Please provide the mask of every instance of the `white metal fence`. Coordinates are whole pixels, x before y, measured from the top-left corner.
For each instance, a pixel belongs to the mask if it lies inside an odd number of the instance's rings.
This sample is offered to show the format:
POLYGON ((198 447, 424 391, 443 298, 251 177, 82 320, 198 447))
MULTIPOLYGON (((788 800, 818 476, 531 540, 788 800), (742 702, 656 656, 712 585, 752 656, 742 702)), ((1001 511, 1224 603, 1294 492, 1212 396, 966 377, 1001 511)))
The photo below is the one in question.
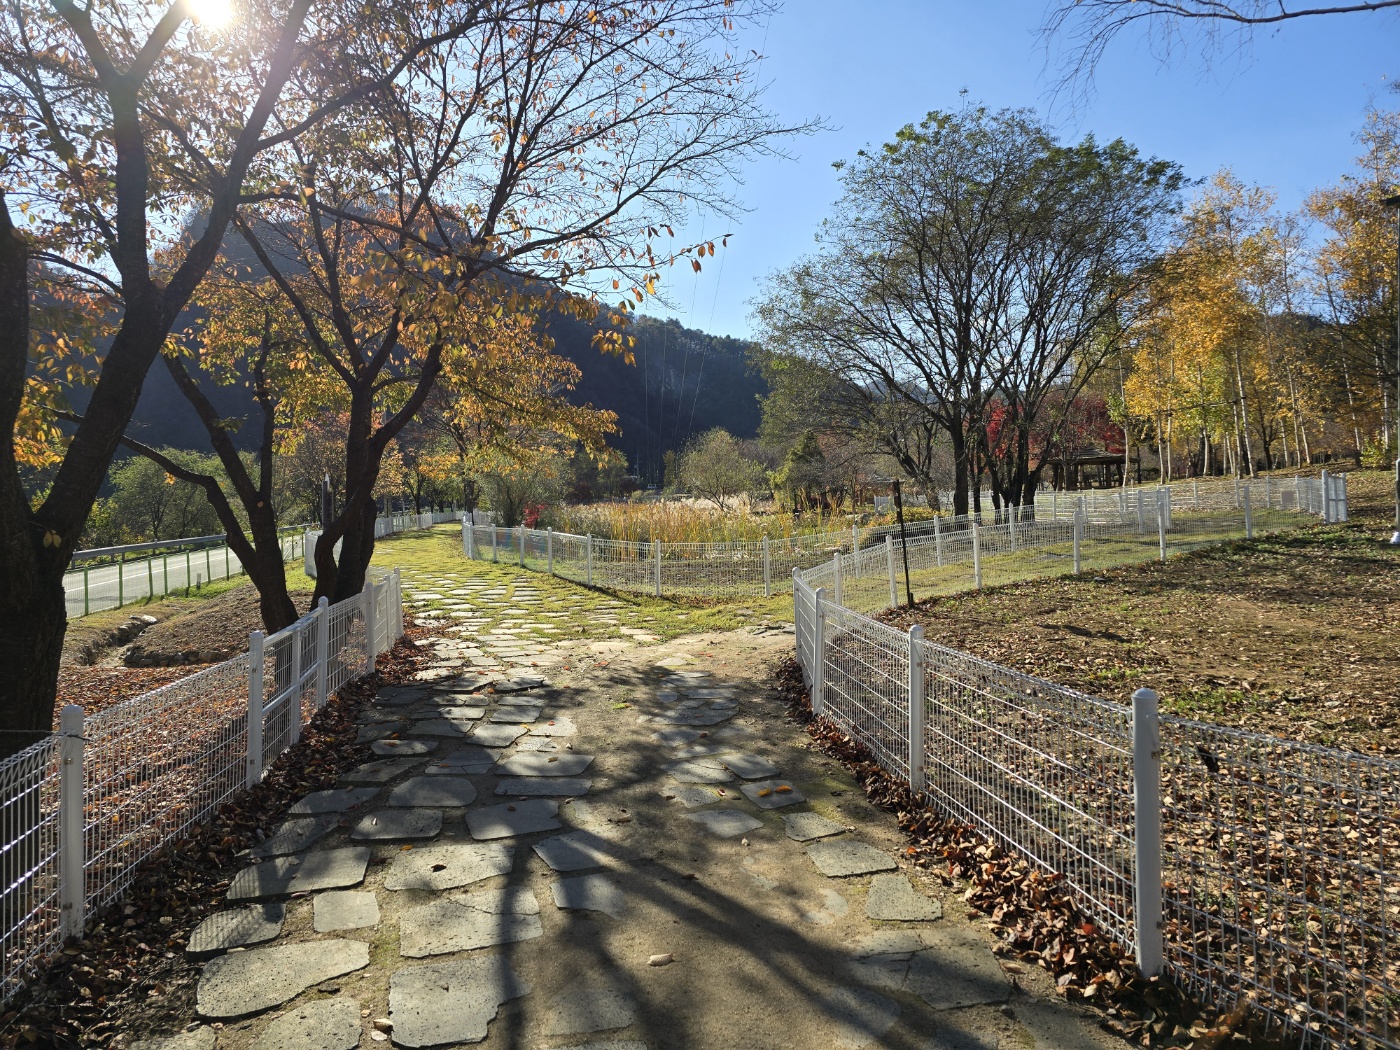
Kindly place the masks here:
MULTIPOLYGON (((1063 884, 1093 922, 1135 955, 1147 974, 1167 969, 1178 982, 1218 1005, 1251 998, 1269 1020, 1288 1029, 1304 1046, 1400 1048, 1400 763, 1159 714, 1155 692, 1139 689, 1131 707, 1103 700, 927 642, 917 626, 905 633, 860 614, 897 602, 893 544, 885 551, 861 551, 793 575, 797 652, 817 713, 832 719, 943 812, 1064 879, 1063 884)), ((964 527, 909 547, 912 574, 940 572, 939 586, 953 591, 1043 573, 1049 560, 1062 572, 1137 559, 1264 528, 1294 507, 1345 521, 1345 479, 1296 486, 1256 510, 1253 486, 1197 504, 1191 490, 1118 504, 1116 492, 1096 506, 1072 503, 1069 519, 964 527)))
MULTIPOLYGON (((219 535, 160 541, 75 552, 64 582, 69 619, 191 590, 244 573, 243 564, 219 535)), ((385 515, 376 519, 376 537, 458 520, 459 514, 454 508, 441 512, 385 515)), ((282 528, 282 555, 287 563, 299 558, 309 565, 309 553, 319 532, 305 525, 282 528)))
POLYGON ((340 686, 373 670, 376 655, 389 649, 403 632, 401 583, 397 572, 370 577, 361 594, 331 606, 324 598, 319 607, 275 635, 251 634, 249 652, 85 718, 81 708, 71 704, 62 710, 59 732, 0 762, 0 863, 5 877, 0 895, 0 1003, 20 991, 67 937, 81 935, 87 914, 120 899, 152 855, 208 818, 236 792, 259 783, 267 766, 299 739, 301 728, 340 686))
POLYGON ((588 585, 664 596, 767 597, 790 589, 792 572, 832 564, 833 558, 857 556, 850 585, 861 597, 846 607, 878 609, 894 602, 896 568, 901 579, 907 556, 913 592, 924 596, 1071 570, 1079 547, 1092 552, 1085 564, 1097 569, 1292 527, 1309 520, 1300 510, 1334 521, 1346 521, 1346 475, 1323 475, 1321 479, 1269 478, 1236 484, 1232 479, 1213 479, 1149 488, 1039 494, 1034 507, 1015 508, 978 517, 941 517, 907 524, 902 535, 898 526, 886 525, 755 541, 692 543, 619 541, 601 537, 461 521, 464 555, 554 574, 588 585), (880 584, 881 569, 889 586, 880 584))

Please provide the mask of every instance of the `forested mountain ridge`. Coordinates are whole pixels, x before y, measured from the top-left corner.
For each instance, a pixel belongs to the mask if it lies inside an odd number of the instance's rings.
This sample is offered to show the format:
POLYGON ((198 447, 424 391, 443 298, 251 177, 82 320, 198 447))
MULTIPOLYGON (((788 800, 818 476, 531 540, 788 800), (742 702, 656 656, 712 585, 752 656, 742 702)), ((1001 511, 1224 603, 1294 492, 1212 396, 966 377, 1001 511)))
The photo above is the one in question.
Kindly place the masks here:
MULTIPOLYGON (((555 314, 544 325, 556 342, 556 352, 579 367, 583 378, 569 400, 617 412, 620 432, 609 440, 646 483, 660 482, 665 452, 682 449, 689 437, 719 426, 742 438, 754 437, 759 423, 759 397, 768 390, 765 381, 747 365, 748 342, 683 327, 675 319, 638 318, 627 330, 636 339, 634 364, 600 352, 592 342, 595 326, 555 314)), ((206 450, 208 439, 203 426, 163 366, 150 370, 128 433, 152 446, 206 450)), ((258 411, 248 390, 233 386, 210 389, 218 408, 226 418, 254 417, 258 411)), ((84 407, 86 390, 75 390, 78 411, 84 407)))

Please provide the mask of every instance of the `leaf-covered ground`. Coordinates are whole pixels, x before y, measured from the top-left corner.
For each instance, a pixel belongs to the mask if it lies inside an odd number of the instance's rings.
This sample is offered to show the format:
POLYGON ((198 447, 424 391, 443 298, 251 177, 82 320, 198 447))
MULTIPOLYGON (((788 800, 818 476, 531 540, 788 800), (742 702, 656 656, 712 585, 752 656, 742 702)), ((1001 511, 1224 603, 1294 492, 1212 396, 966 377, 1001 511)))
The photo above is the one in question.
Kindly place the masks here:
POLYGON ((1390 475, 1371 473, 1351 477, 1352 522, 1336 527, 1311 526, 1248 543, 1237 543, 1151 563, 1074 577, 1050 578, 922 602, 885 614, 885 620, 903 627, 922 623, 930 640, 1100 697, 1126 703, 1137 687, 1155 688, 1166 710, 1202 720, 1387 755, 1400 755, 1400 548, 1389 546, 1390 475))

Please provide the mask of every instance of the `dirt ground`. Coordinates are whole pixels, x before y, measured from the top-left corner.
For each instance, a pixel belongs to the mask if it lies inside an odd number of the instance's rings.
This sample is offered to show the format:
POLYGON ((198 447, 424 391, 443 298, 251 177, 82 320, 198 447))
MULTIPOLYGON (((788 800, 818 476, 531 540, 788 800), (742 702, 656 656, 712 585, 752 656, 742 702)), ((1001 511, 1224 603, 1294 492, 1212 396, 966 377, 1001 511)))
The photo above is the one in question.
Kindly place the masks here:
POLYGON ((1164 709, 1207 721, 1265 731, 1296 739, 1391 755, 1400 753, 1400 549, 1389 545, 1392 491, 1388 474, 1354 474, 1351 485, 1352 521, 1340 527, 1313 526, 1260 540, 1204 550, 1168 560, 1077 577, 1060 577, 931 600, 884 614, 886 620, 904 627, 920 622, 929 640, 1108 699, 1126 703, 1135 689, 1149 686, 1161 695, 1164 709))

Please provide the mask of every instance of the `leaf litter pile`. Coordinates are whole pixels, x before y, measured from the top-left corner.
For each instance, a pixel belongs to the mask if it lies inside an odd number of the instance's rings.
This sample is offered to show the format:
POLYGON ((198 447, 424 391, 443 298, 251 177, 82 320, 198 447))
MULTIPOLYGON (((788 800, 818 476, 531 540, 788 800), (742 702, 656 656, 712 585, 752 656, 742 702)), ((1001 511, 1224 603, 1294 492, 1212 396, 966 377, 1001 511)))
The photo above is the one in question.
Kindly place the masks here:
POLYGON ((238 855, 265 839, 282 820, 290 806, 308 792, 336 787, 340 775, 373 757, 368 744, 357 744, 357 717, 381 685, 409 681, 426 658, 418 642, 429 632, 411 626, 403 639, 378 659, 376 674, 345 685, 303 729, 300 741, 269 767, 262 783, 225 803, 212 819, 152 856, 136 874, 131 891, 89 923, 85 938, 70 945, 48 965, 41 980, 16 999, 0 1017, 0 1047, 108 1047, 123 1029, 178 1028, 194 1012, 199 966, 183 950, 194 927, 221 906, 232 876, 243 865, 238 855))
POLYGON ((1140 1046, 1211 1050, 1223 1046, 1284 1047, 1291 1045, 1268 1033, 1245 1008, 1219 1014, 1193 1000, 1168 980, 1142 977, 1133 958, 1072 903, 1058 874, 1048 874, 989 842, 970 827, 945 818, 875 761, 869 749, 827 718, 814 716, 799 664, 789 658, 776 671, 776 685, 792 719, 803 725, 821 750, 849 767, 871 802, 895 814, 910 843, 906 853, 911 862, 935 875, 946 885, 963 884, 962 899, 974 913, 989 916, 997 943, 994 950, 1013 962, 1003 965, 1010 975, 1019 972, 1019 963, 1040 966, 1052 975, 1061 996, 1102 1008, 1105 1028, 1140 1046))

